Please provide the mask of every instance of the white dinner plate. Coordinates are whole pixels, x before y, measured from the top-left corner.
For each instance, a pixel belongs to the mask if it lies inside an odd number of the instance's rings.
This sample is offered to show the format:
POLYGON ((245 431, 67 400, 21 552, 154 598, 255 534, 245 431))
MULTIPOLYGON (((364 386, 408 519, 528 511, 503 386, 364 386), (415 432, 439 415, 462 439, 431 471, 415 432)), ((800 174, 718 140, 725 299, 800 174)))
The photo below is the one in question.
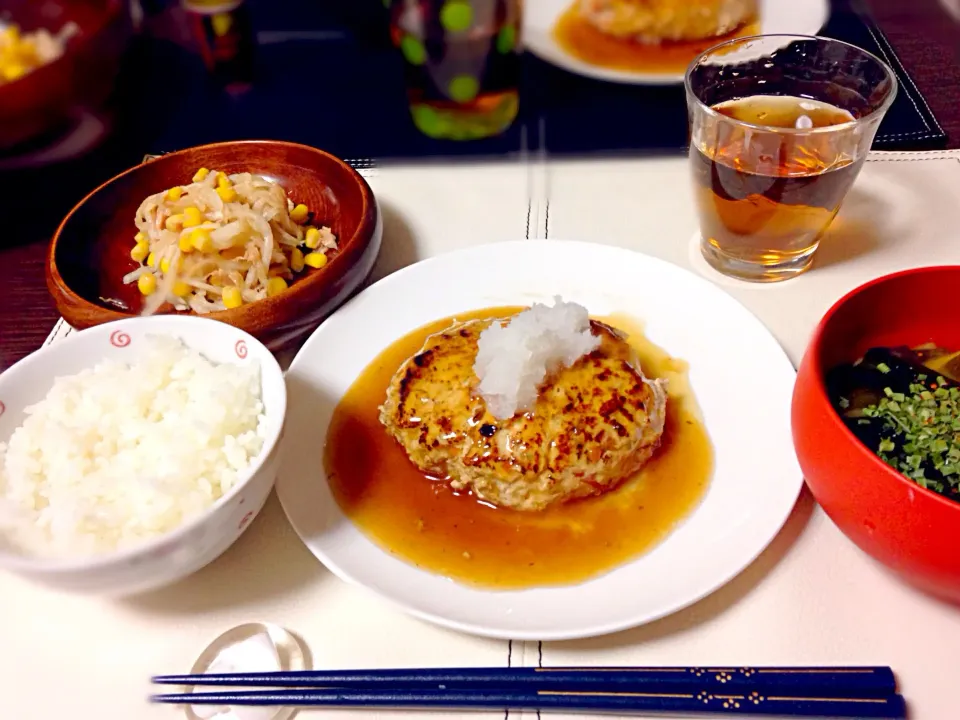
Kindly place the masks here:
POLYGON ((324 322, 300 350, 287 373, 289 406, 282 468, 277 491, 292 526, 315 556, 340 578, 366 587, 416 616, 461 631, 498 638, 553 640, 601 635, 645 623, 685 607, 725 584, 753 561, 778 533, 797 499, 803 480, 793 450, 789 416, 795 370, 777 342, 756 317, 716 286, 676 266, 633 251, 597 244, 551 240, 496 243, 441 255, 396 272, 360 293, 324 322), (383 551, 346 518, 331 495, 323 470, 322 446, 335 405, 368 364, 400 337, 430 322, 478 308, 548 302, 556 295, 583 305, 595 316, 625 315, 642 322, 650 340, 690 364, 689 378, 715 449, 715 474, 700 505, 663 541, 646 554, 599 577, 578 585, 505 591, 476 589, 420 569, 383 551))
MULTIPOLYGON (((683 83, 683 73, 663 73, 616 70, 587 63, 571 55, 559 46, 553 38, 553 29, 558 19, 572 4, 575 0, 529 0, 524 5, 523 41, 526 49, 545 61, 573 73, 606 81, 631 84, 652 85, 683 83)), ((760 34, 774 34, 817 35, 829 17, 829 0, 760 0, 760 34)))

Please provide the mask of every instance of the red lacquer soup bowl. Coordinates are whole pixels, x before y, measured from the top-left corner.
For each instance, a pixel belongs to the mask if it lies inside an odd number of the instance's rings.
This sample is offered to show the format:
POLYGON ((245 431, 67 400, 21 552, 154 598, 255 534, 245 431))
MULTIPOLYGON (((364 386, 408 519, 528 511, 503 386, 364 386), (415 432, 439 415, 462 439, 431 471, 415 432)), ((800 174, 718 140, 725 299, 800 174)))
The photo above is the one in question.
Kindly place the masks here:
POLYGON ((957 304, 957 289, 960 285, 960 266, 913 269, 879 278, 854 290, 835 303, 818 326, 800 366, 792 404, 793 439, 806 482, 829 517, 860 548, 911 583, 935 595, 960 602, 960 503, 921 487, 881 460, 847 428, 828 399, 824 374, 837 365, 858 359, 871 347, 907 345, 914 346, 929 342, 948 348, 960 349, 960 311, 957 304))

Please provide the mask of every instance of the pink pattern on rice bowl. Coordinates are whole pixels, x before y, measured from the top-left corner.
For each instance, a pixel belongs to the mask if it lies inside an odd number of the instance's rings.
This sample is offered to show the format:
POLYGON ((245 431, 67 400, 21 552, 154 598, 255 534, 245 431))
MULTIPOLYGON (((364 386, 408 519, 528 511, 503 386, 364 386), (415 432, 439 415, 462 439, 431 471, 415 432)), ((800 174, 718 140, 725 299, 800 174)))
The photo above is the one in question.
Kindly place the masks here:
POLYGON ((247 346, 245 340, 241 339, 236 342, 235 347, 235 351, 237 355, 240 359, 246 359, 248 352, 247 346))
POLYGON ((249 522, 254 513, 252 511, 248 511, 243 517, 240 522, 238 526, 238 530, 242 530, 249 522))
POLYGON ((5 407, 4 403, 1 401, 0 402, 0 415, 1 417, 4 413, 6 408, 5 407))
POLYGON ((129 346, 131 342, 131 339, 129 335, 123 331, 117 330, 110 334, 110 342, 114 347, 123 348, 129 346))

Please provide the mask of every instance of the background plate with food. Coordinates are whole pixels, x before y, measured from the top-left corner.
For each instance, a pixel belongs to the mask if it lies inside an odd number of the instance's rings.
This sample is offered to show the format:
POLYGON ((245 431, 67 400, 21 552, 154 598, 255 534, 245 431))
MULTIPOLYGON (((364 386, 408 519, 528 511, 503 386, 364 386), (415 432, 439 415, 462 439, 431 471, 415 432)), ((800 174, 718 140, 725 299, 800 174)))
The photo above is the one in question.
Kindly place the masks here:
POLYGON ((572 242, 523 241, 493 244, 429 259, 390 276, 358 295, 319 327, 295 359, 287 375, 291 403, 279 496, 292 525, 313 553, 342 579, 364 585, 421 618, 474 634, 514 639, 557 639, 599 635, 647 622, 686 606, 721 586, 748 565, 776 535, 795 503, 802 482, 790 438, 789 407, 795 372, 779 345, 755 317, 716 287, 672 265, 622 248, 572 242))
POLYGON ((695 57, 708 48, 737 36, 784 33, 815 36, 830 17, 828 0, 603 0, 536 0, 525 5, 524 40, 527 49, 545 61, 576 74, 613 82, 640 84, 681 84, 687 66, 695 57))

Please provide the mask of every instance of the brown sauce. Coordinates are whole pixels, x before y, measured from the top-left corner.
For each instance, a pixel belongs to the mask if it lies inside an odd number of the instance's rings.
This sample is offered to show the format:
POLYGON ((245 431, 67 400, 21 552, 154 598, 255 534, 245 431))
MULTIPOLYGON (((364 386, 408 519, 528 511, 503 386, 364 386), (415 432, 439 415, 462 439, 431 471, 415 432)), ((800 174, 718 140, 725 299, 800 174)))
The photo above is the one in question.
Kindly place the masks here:
POLYGON ((691 62, 701 53, 717 44, 735 38, 759 34, 759 22, 746 23, 734 32, 708 39, 692 41, 666 41, 659 44, 647 44, 632 40, 615 37, 602 32, 581 17, 575 6, 568 9, 559 19, 553 31, 554 39, 566 52, 580 60, 589 64, 610 69, 651 73, 684 73, 691 62))
MULTIPOLYGON (((336 408, 326 440, 325 465, 333 495, 344 512, 366 535, 390 553, 417 566, 469 584, 500 589, 579 583, 612 569, 652 548, 692 511, 704 495, 713 471, 713 450, 687 379, 687 366, 647 340, 635 322, 617 316, 599 319, 629 334, 647 376, 669 378, 669 399, 663 445, 640 474, 607 494, 532 513, 490 507, 469 494, 456 494, 445 483, 428 478, 408 460, 402 447, 381 427, 377 413, 393 374, 407 358, 419 350, 428 335, 450 326, 452 318, 439 320, 413 332, 388 347, 362 372, 336 408)), ((458 320, 506 316, 524 309, 499 307, 461 314, 458 320)))

